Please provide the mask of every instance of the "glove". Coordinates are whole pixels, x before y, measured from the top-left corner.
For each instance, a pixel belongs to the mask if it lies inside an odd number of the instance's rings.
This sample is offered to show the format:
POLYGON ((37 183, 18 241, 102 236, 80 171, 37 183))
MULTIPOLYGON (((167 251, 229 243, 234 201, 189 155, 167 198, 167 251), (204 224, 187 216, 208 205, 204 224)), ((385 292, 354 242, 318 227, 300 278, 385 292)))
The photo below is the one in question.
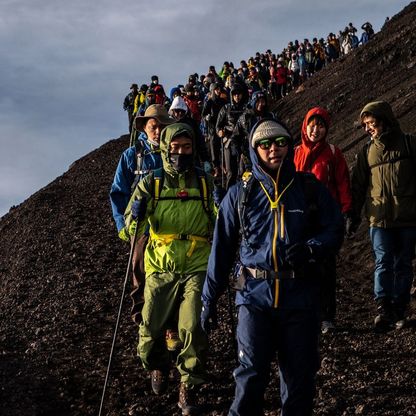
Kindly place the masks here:
POLYGON ((119 238, 123 240, 124 241, 130 241, 130 236, 126 227, 123 227, 119 232, 118 234, 119 238))
POLYGON ((144 220, 146 212, 147 206, 147 201, 146 197, 143 197, 142 199, 134 201, 131 207, 132 218, 137 221, 140 222, 144 220))
POLYGON ((206 161, 205 160, 203 164, 203 168, 205 172, 205 173, 210 174, 212 171, 212 167, 210 163, 211 162, 206 161))
POLYGON ((308 263, 312 263, 316 261, 315 254, 312 246, 304 243, 296 243, 291 245, 286 248, 285 258, 286 262, 294 268, 301 266, 307 265, 308 263))
POLYGON ((217 314, 216 305, 214 304, 209 305, 205 304, 202 307, 201 315, 200 319, 202 328, 205 333, 208 334, 214 329, 218 328, 217 318, 217 314))
POLYGON ((344 214, 345 234, 346 238, 352 238, 359 226, 361 221, 361 218, 355 216, 350 212, 348 212, 344 214))
POLYGON ((213 194, 213 198, 214 202, 217 207, 221 204, 222 200, 224 197, 227 191, 220 186, 214 186, 213 194))

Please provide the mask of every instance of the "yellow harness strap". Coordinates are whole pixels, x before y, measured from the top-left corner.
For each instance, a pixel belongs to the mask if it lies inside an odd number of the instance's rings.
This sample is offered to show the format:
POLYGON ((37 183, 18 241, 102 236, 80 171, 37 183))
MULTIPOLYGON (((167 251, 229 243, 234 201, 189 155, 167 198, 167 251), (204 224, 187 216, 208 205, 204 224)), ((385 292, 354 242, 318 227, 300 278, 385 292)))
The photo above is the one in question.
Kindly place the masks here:
POLYGON ((175 240, 186 240, 191 241, 191 246, 186 255, 187 257, 191 257, 194 251, 197 242, 203 242, 208 243, 208 238, 194 235, 180 234, 156 234, 150 228, 150 240, 158 241, 165 245, 169 244, 175 240))

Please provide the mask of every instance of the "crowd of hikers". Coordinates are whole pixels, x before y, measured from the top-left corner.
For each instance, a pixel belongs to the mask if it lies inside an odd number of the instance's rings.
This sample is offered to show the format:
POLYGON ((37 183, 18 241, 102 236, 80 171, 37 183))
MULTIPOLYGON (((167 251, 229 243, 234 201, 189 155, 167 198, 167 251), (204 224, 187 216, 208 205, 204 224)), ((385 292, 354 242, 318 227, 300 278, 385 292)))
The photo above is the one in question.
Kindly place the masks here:
POLYGON ((329 62, 371 38, 373 32, 370 23, 365 23, 360 41, 352 24, 337 36, 330 34, 327 39, 291 43, 278 57, 269 50, 241 63, 238 69, 226 61, 218 74, 212 65, 206 75, 190 74, 187 84, 172 88, 168 97, 156 74, 148 85, 133 84, 123 106, 129 113, 130 145, 121 155, 110 191, 113 215, 120 238, 131 244, 133 277, 131 318, 139 327, 138 355, 144 368, 150 372, 151 386, 156 395, 166 393, 173 356, 180 376, 178 405, 184 415, 199 414, 197 387, 208 381, 206 363, 209 345, 208 334, 217 327, 217 301, 223 293, 235 288, 238 319, 236 334, 238 365, 233 374, 237 383, 229 415, 263 415, 264 393, 270 377, 271 361, 278 356, 283 416, 312 415, 316 373, 319 368, 318 335, 336 331, 336 257, 345 236, 352 239, 360 224, 363 206, 370 225, 370 235, 375 257, 374 296, 378 308, 373 325, 378 332, 405 327, 413 277, 412 266, 416 241, 416 142, 413 136, 403 133, 390 105, 382 100, 368 103, 358 116, 370 139, 360 152, 351 176, 341 149, 328 142, 331 120, 327 109, 315 106, 305 112, 299 143, 269 106, 329 62))

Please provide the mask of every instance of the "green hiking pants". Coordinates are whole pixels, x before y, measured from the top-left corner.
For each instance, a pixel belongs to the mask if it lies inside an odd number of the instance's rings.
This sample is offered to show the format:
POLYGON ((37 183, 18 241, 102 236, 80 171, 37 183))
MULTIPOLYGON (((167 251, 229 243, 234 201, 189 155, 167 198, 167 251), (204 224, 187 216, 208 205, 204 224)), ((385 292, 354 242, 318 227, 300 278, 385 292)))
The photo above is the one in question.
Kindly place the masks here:
POLYGON ((166 347, 165 338, 165 333, 167 326, 167 322, 171 321, 173 316, 179 311, 178 324, 178 333, 183 346, 177 357, 176 365, 181 377, 181 381, 190 386, 201 384, 205 381, 206 377, 205 367, 207 347, 207 338, 200 325, 200 316, 202 305, 201 294, 206 272, 199 272, 191 274, 155 273, 146 276, 146 280, 144 292, 144 305, 142 311, 143 320, 139 327, 139 342, 137 350, 144 368, 148 370, 160 369, 165 370, 169 368, 170 357, 166 347))

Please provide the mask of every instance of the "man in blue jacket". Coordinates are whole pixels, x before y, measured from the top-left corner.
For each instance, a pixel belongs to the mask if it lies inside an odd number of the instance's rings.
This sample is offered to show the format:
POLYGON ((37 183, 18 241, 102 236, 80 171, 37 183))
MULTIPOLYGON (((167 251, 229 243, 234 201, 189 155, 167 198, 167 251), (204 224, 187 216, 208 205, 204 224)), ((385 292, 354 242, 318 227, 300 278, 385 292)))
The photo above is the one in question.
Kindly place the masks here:
POLYGON ((245 178, 231 188, 220 205, 202 298, 204 307, 201 316, 201 325, 207 332, 216 326, 216 302, 228 283, 228 277, 239 250, 240 273, 236 303, 239 308, 237 334, 239 367, 233 372, 236 383, 235 397, 228 415, 263 415, 264 393, 269 380, 271 363, 277 351, 280 374, 282 409, 282 416, 312 415, 316 373, 319 367, 318 341, 319 333, 319 264, 324 256, 340 247, 343 237, 343 218, 337 205, 328 192, 312 175, 296 172, 293 162, 293 142, 288 130, 273 119, 263 119, 254 126, 249 138, 249 149, 253 170, 250 179, 245 178))
MULTIPOLYGON (((161 131, 165 126, 174 122, 169 116, 165 107, 158 104, 153 104, 147 108, 144 116, 137 116, 135 120, 135 127, 140 133, 135 146, 130 147, 124 151, 120 158, 111 188, 110 193, 110 200, 114 219, 117 229, 119 237, 126 241, 130 241, 130 237, 125 227, 124 214, 131 196, 132 191, 137 183, 141 179, 151 171, 162 167, 162 162, 159 147, 159 140, 161 131)), ((133 320, 138 324, 141 318, 140 315, 144 283, 143 255, 148 236, 143 234, 136 242, 133 258, 133 285, 134 289, 131 295, 133 302, 133 307, 131 312, 133 320)))

